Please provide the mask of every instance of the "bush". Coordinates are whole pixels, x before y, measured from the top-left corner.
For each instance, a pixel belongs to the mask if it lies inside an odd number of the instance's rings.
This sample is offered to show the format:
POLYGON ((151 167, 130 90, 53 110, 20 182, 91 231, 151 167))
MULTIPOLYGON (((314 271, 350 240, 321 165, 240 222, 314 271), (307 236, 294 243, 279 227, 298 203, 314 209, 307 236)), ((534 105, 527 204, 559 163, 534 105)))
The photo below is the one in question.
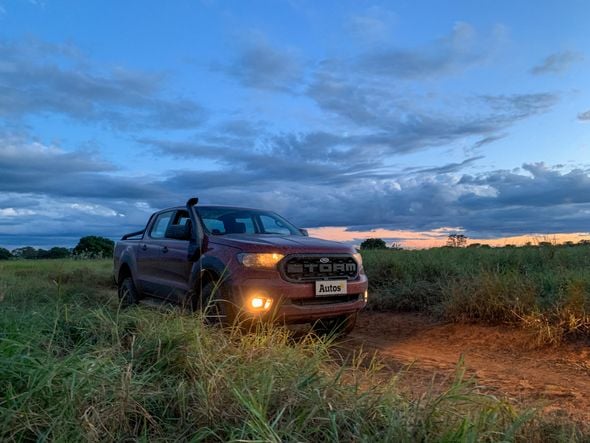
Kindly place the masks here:
POLYGON ((363 251, 363 260, 370 284, 369 308, 379 310, 424 311, 454 321, 509 322, 536 330, 538 343, 556 343, 566 338, 584 335, 590 338, 590 245, 562 246, 545 245, 541 247, 471 248, 438 248, 427 250, 403 251, 363 251))
POLYGON ((98 236, 87 236, 81 238, 73 251, 74 255, 81 256, 87 258, 107 258, 113 256, 114 248, 114 243, 112 240, 98 236))
POLYGON ((371 238, 364 240, 360 245, 360 249, 362 250, 383 249, 387 249, 387 246, 384 240, 377 238, 371 238))
POLYGON ((4 248, 1 248, 0 246, 0 260, 7 260, 13 257, 10 251, 4 248))

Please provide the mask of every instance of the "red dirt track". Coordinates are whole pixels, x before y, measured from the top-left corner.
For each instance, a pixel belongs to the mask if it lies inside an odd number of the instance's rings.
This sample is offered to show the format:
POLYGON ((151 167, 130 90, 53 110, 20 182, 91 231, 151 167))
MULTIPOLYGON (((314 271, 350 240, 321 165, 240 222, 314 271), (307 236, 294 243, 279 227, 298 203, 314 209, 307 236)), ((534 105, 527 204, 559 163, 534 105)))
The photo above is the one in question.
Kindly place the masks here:
POLYGON ((369 313, 361 314, 356 330, 340 345, 348 349, 361 349, 369 353, 375 350, 390 370, 400 374, 400 385, 414 395, 420 395, 435 383, 443 387, 452 380, 458 360, 463 355, 468 376, 473 376, 484 392, 507 398, 519 405, 539 407, 546 414, 562 418, 568 418, 580 423, 590 423, 590 342, 569 343, 556 347, 532 347, 530 333, 521 329, 504 326, 487 326, 467 324, 452 324, 436 322, 424 315, 391 313, 369 313), (402 370, 409 365, 413 366, 408 372, 402 370))

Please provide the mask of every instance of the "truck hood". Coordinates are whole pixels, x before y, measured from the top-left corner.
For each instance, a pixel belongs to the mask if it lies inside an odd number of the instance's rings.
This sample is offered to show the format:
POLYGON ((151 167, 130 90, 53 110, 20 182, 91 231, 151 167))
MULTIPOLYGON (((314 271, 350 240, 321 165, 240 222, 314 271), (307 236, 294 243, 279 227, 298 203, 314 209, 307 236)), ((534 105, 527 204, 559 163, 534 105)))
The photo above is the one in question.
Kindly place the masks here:
POLYGON ((338 242, 303 236, 296 236, 237 234, 227 234, 220 236, 209 235, 209 242, 224 245, 241 249, 247 252, 280 252, 285 254, 298 253, 348 253, 352 254, 356 252, 353 247, 338 242))

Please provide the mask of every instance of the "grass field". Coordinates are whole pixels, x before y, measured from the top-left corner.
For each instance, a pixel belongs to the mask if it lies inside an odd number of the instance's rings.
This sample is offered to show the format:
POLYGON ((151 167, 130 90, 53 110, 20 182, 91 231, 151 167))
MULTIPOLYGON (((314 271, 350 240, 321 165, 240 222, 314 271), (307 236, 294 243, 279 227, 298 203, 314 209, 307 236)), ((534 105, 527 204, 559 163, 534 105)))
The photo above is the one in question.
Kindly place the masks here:
POLYGON ((538 344, 558 343, 567 338, 583 336, 590 337, 590 245, 578 246, 556 246, 505 248, 443 248, 409 251, 368 251, 364 253, 364 262, 371 286, 370 308, 376 310, 423 311, 452 321, 497 322, 513 323, 534 330, 538 344))
MULTIPOLYGON (((272 328, 247 335, 204 326, 199 316, 176 312, 164 312, 141 307, 120 310, 112 284, 110 261, 0 261, 0 441, 56 440, 60 441, 169 440, 217 441, 535 441, 551 439, 565 441, 584 438, 573 427, 545 422, 530 411, 517 411, 506 402, 480 393, 475 385, 463 379, 460 365, 455 380, 443 394, 430 393, 418 398, 408 398, 399 392, 395 375, 382 371, 379 361, 360 354, 345 363, 333 350, 329 340, 308 336, 296 340, 283 328, 272 328)), ((482 290, 506 275, 510 277, 508 302, 514 298, 519 288, 546 281, 547 296, 572 297, 570 285, 587 283, 578 261, 587 258, 587 251, 556 251, 553 257, 541 257, 529 275, 513 265, 527 263, 525 254, 546 254, 542 251, 516 251, 494 269, 495 255, 483 256, 476 263, 472 251, 442 251, 366 253, 366 268, 373 281, 373 309, 426 309, 452 317, 499 319, 504 317, 454 307, 455 297, 467 297, 468 288, 482 290), (553 276, 542 275, 549 263, 560 263, 559 272, 553 276), (520 287, 516 282, 517 271, 528 277, 520 287)), ((532 294, 540 309, 552 309, 555 299, 543 305, 544 295, 532 294)))

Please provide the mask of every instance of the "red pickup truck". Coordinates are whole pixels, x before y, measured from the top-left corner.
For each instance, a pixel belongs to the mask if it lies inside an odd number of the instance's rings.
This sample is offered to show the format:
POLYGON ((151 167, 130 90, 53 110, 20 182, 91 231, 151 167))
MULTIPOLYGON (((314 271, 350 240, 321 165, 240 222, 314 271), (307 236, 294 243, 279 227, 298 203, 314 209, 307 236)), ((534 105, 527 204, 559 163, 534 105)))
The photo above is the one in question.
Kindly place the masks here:
POLYGON ((258 319, 291 323, 312 323, 317 331, 347 333, 354 327, 358 311, 366 305, 368 282, 362 264, 361 256, 351 247, 340 243, 308 237, 307 231, 298 228, 277 214, 262 210, 237 207, 197 205, 198 199, 192 197, 185 206, 166 209, 152 214, 144 230, 125 235, 116 245, 114 257, 114 274, 122 304, 136 304, 142 299, 157 299, 180 304, 204 311, 207 319, 228 324, 240 319, 258 319))

